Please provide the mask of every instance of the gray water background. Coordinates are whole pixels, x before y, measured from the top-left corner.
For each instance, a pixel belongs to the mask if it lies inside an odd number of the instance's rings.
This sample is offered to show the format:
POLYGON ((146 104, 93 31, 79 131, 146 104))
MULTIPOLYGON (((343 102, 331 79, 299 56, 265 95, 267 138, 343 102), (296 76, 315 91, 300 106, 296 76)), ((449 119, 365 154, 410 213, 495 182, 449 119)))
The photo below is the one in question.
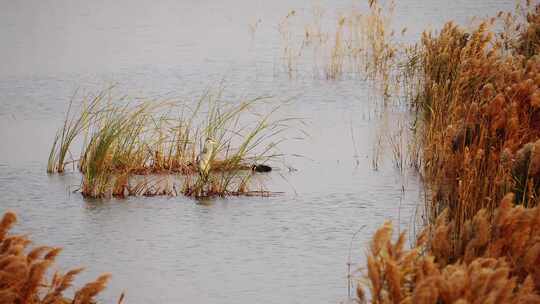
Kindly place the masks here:
MULTIPOLYGON (((373 148, 379 123, 367 83, 355 77, 329 81, 312 75, 310 64, 299 67, 300 73, 291 79, 285 72, 279 57, 281 46, 276 24, 292 9, 307 16, 316 4, 325 9, 328 20, 335 21, 336 13, 350 8, 351 1, 140 1, 36 1, 0 1, 0 206, 0 212, 13 209, 20 217, 16 232, 30 234, 37 244, 57 245, 65 248, 57 263, 64 268, 87 265, 87 270, 76 280, 79 285, 104 272, 112 272, 113 279, 100 299, 113 303, 124 289, 129 303, 337 303, 347 298, 346 266, 352 234, 363 226, 353 243, 352 261, 361 265, 370 236, 387 218, 402 229, 412 230, 417 204, 423 200, 421 184, 414 173, 401 174, 394 169, 388 150, 377 172, 372 169, 373 148), (260 177, 269 189, 286 193, 272 198, 238 198, 216 199, 205 205, 184 197, 167 198, 130 198, 126 200, 84 201, 80 194, 70 192, 81 182, 78 172, 49 177, 45 172, 48 150, 57 127, 61 124, 68 100, 76 89, 91 92, 115 82, 119 92, 136 96, 197 96, 207 87, 225 79, 228 97, 270 94, 281 98, 296 97, 286 109, 288 115, 303 117, 310 137, 302 141, 288 141, 282 147, 283 153, 304 155, 287 158, 287 164, 299 170, 291 173, 282 166, 281 171, 260 177), (261 19, 255 34, 250 33, 249 25, 261 19)), ((439 28, 446 19, 465 24, 472 15, 485 16, 512 9, 514 1, 397 1, 394 21, 397 28, 409 27, 404 39, 412 42, 425 27, 439 28)), ((407 114, 397 111, 390 116, 391 121, 406 119, 407 114)))

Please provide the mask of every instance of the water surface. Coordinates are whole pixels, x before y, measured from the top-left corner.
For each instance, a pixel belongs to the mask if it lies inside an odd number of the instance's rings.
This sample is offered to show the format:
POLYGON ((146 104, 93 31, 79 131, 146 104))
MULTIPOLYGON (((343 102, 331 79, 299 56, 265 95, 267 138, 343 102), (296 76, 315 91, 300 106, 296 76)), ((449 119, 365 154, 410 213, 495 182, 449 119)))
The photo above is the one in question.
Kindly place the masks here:
MULTIPOLYGON (((311 11, 314 5, 324 7, 330 18, 350 7, 352 1, 161 1, 159 5, 149 1, 21 1, 1 1, 0 18, 0 59, 0 211, 15 210, 21 219, 17 231, 31 234, 36 243, 65 247, 58 263, 63 267, 88 266, 76 283, 90 280, 103 272, 111 272, 114 278, 101 298, 113 302, 124 289, 129 303, 337 303, 347 297, 346 265, 351 237, 360 227, 365 226, 353 244, 352 260, 362 264, 366 244, 374 230, 387 218, 402 229, 413 229, 410 224, 421 196, 421 186, 414 174, 399 174, 388 156, 377 171, 372 169, 373 147, 380 122, 374 113, 373 96, 364 82, 348 77, 332 82, 312 77, 310 66, 300 67, 307 72, 290 79, 281 66, 277 24, 292 8, 300 12, 311 11), (106 201, 85 201, 74 191, 81 181, 77 173, 49 177, 45 171, 49 146, 60 123, 68 100, 76 89, 92 91, 114 82, 118 91, 135 96, 196 96, 206 87, 225 78, 227 96, 273 95, 281 98, 296 97, 283 113, 304 118, 309 139, 284 143, 283 153, 304 155, 286 158, 287 164, 298 171, 290 172, 283 166, 280 171, 258 177, 270 190, 284 191, 284 195, 268 198, 239 198, 217 199, 205 204, 184 198, 134 198, 106 201), (261 19, 256 33, 251 34, 247 25, 261 19)), ((416 37, 428 24, 438 28, 446 18, 466 23, 468 16, 494 14, 500 9, 512 9, 513 1, 398 1, 395 23, 410 28, 405 39, 416 37)), ((406 114, 397 112, 390 115, 390 122, 406 118, 406 114)))

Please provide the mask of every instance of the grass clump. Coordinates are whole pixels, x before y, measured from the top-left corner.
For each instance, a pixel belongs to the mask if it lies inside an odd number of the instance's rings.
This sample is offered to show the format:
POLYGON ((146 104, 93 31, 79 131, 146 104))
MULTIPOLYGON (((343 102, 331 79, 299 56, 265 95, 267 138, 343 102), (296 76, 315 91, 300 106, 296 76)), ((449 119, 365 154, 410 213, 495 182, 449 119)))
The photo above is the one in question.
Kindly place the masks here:
MULTIPOLYGON (((61 303, 86 304, 96 303, 96 296, 105 289, 111 274, 103 274, 93 281, 76 290, 72 298, 67 298, 66 292, 71 289, 76 276, 82 272, 84 268, 76 268, 63 273, 56 270, 51 277, 47 276, 61 250, 61 248, 45 246, 29 247, 31 242, 26 236, 9 234, 9 231, 16 222, 17 218, 13 212, 6 212, 0 222, 0 302, 8 304, 25 303, 32 304, 61 303)), ((118 302, 122 302, 123 294, 118 302)))
POLYGON ((87 197, 124 197, 128 195, 172 195, 183 194, 188 196, 269 195, 265 190, 253 191, 249 189, 253 165, 265 163, 281 155, 276 148, 285 139, 281 137, 295 119, 273 119, 272 115, 281 107, 276 105, 266 114, 261 115, 256 112, 256 106, 265 106, 272 100, 268 97, 259 97, 238 102, 231 102, 221 99, 221 91, 209 91, 194 103, 166 100, 129 101, 128 97, 116 98, 111 92, 97 94, 109 98, 97 104, 91 114, 85 109, 72 121, 84 121, 76 130, 65 124, 61 132, 70 132, 76 136, 84 131, 86 135, 77 167, 83 175, 81 189, 82 194, 87 197), (206 169, 202 171, 197 160, 203 153, 203 144, 208 138, 213 140, 215 147, 206 169), (163 179, 163 175, 177 175, 176 179, 163 179), (140 179, 135 176, 145 176, 149 178, 140 179))
POLYGON ((188 183, 184 189, 184 193, 189 196, 261 195, 266 196, 272 193, 263 190, 253 191, 248 189, 253 174, 251 170, 252 164, 265 162, 281 155, 274 152, 277 147, 284 139, 280 139, 266 144, 262 149, 258 149, 262 144, 286 131, 289 126, 288 122, 294 119, 287 119, 271 120, 271 116, 279 107, 275 108, 267 114, 258 117, 256 122, 250 126, 240 127, 238 115, 250 107, 251 102, 222 112, 217 108, 213 108, 210 113, 205 132, 209 137, 216 139, 217 147, 211 158, 211 170, 219 173, 208 178, 199 174, 193 187, 188 183), (241 130, 242 136, 238 137, 232 134, 227 130, 241 130))
POLYGON ((73 142, 84 130, 88 128, 90 122, 101 101, 103 100, 105 91, 89 99, 87 97, 83 98, 82 108, 79 115, 73 115, 72 110, 73 102, 73 98, 70 100, 62 128, 56 134, 50 151, 47 166, 47 173, 64 173, 68 154, 71 153, 69 149, 73 142))
POLYGON ((132 109, 124 106, 118 106, 112 105, 103 111, 96 119, 96 129, 90 137, 89 143, 85 147, 79 165, 80 169, 83 174, 83 179, 81 192, 84 196, 95 197, 107 195, 108 191, 113 191, 114 196, 123 196, 127 183, 126 177, 136 168, 145 162, 145 155, 140 144, 141 137, 149 117, 147 113, 149 105, 144 103, 132 109))

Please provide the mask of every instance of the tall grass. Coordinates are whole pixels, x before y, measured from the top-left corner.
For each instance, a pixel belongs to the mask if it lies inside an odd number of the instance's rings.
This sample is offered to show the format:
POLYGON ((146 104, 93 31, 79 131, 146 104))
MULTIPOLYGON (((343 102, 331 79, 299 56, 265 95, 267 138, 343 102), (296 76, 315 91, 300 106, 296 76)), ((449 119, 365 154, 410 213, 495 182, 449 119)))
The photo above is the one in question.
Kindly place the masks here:
MULTIPOLYGON (((321 69, 326 79, 333 80, 349 75, 357 75, 363 78, 374 80, 383 95, 388 96, 392 93, 391 78, 393 77, 392 68, 396 63, 401 47, 396 38, 397 34, 392 29, 392 23, 394 7, 394 2, 382 4, 377 1, 370 1, 368 5, 362 8, 353 7, 337 17, 336 21, 329 26, 323 21, 324 11, 319 8, 314 8, 312 16, 301 16, 295 11, 291 11, 279 24, 282 48, 282 60, 291 76, 298 68, 298 61, 303 57, 312 57, 316 75, 320 75, 318 69, 321 69), (304 32, 299 32, 300 28, 304 32)), ((401 34, 405 33, 406 29, 402 29, 401 34)))
POLYGON ((420 235, 413 249, 405 249, 405 232, 401 233, 396 241, 392 241, 393 226, 389 221, 374 234, 368 254, 364 281, 357 287, 357 298, 361 304, 369 301, 365 288, 369 289, 371 296, 370 303, 505 303, 540 303, 540 273, 537 268, 540 257, 539 229, 540 207, 528 208, 513 205, 514 195, 507 195, 496 210, 491 220, 489 210, 481 209, 466 226, 466 230, 461 232, 460 254, 461 258, 457 259, 450 246, 457 223, 449 220, 447 211, 439 216, 434 226, 428 228, 420 235))
MULTIPOLYGON (((152 182, 146 179, 135 184, 130 182, 135 175, 181 174, 183 184, 173 187, 188 196, 238 195, 269 194, 266 192, 249 190, 251 171, 251 167, 255 164, 265 163, 281 155, 276 152, 279 144, 284 140, 283 134, 295 119, 272 119, 273 114, 279 109, 279 105, 275 106, 266 114, 257 114, 257 107, 271 105, 273 101, 270 97, 259 97, 237 102, 223 101, 220 90, 208 90, 194 104, 168 100, 154 100, 131 102, 125 97, 115 98, 113 94, 101 92, 98 96, 109 96, 98 106, 94 104, 93 113, 83 109, 75 121, 86 121, 73 132, 73 139, 84 130, 87 135, 78 164, 79 169, 83 175, 81 189, 83 195, 89 197, 121 197, 140 194, 155 195, 174 192, 160 188, 159 176, 152 182), (200 178, 197 156, 202 150, 202 144, 207 138, 214 138, 217 142, 216 152, 210 161, 210 178, 200 178)), ((64 146, 69 147, 71 140, 64 146)), ((74 128, 63 128, 70 131, 74 128)))
POLYGON ((91 136, 89 143, 85 146, 80 163, 80 169, 83 173, 83 179, 81 192, 84 196, 95 197, 107 195, 109 190, 113 189, 114 182, 115 195, 122 196, 127 185, 127 180, 123 176, 130 173, 133 169, 145 164, 145 154, 141 142, 141 138, 149 118, 148 113, 150 106, 147 102, 133 107, 112 105, 102 111, 100 116, 95 121, 97 128, 91 136), (118 178, 113 178, 114 174, 118 178))
POLYGON ((420 140, 423 162, 423 171, 433 196, 427 209, 431 211, 432 221, 447 206, 450 210, 450 216, 457 221, 459 228, 482 208, 496 208, 497 204, 508 191, 516 192, 518 202, 526 206, 535 206, 538 202, 538 175, 535 144, 540 137, 537 97, 540 80, 536 75, 540 68, 540 63, 537 56, 528 57, 520 48, 507 50, 489 27, 498 20, 494 19, 481 23, 471 34, 452 23, 446 24, 438 35, 426 33, 422 36, 420 68, 422 83, 412 106, 418 111, 417 134, 420 140))
POLYGON ((523 16, 502 13, 467 30, 451 22, 447 23, 439 32, 424 32, 419 44, 408 48, 406 55, 409 61, 401 66, 403 74, 401 80, 416 118, 414 122, 415 165, 423 176, 429 195, 425 205, 426 216, 425 229, 417 238, 416 246, 410 250, 404 250, 405 237, 402 233, 396 242, 392 242, 392 226, 388 222, 375 234, 368 256, 366 279, 358 288, 358 298, 362 303, 369 300, 363 287, 369 287, 371 303, 540 303, 540 278, 537 265, 540 260, 540 224, 539 220, 540 154, 540 60, 536 30, 540 21, 540 6, 526 6, 520 7, 528 13, 523 16), (494 28, 503 29, 499 33, 494 28))
POLYGON ((277 147, 284 139, 281 135, 290 127, 289 123, 296 119, 290 118, 271 120, 272 114, 280 108, 277 106, 267 114, 258 117, 253 125, 239 125, 240 121, 239 114, 248 109, 255 103, 262 99, 258 98, 228 109, 221 111, 219 107, 212 107, 208 116, 207 125, 203 132, 208 136, 217 140, 217 150, 211 161, 213 170, 220 173, 209 180, 198 177, 194 187, 184 187, 184 193, 188 195, 202 196, 252 194, 270 194, 264 191, 249 191, 247 187, 252 175, 251 168, 252 164, 265 162, 281 155, 275 151, 277 147), (232 134, 229 130, 236 130, 232 134), (244 170, 243 174, 238 170, 244 170))
MULTIPOLYGON (((68 303, 87 304, 96 303, 96 296, 105 289, 111 274, 103 274, 94 281, 86 284, 74 292, 73 298, 68 298, 66 294, 71 291, 75 277, 82 272, 83 268, 72 269, 64 273, 52 268, 62 248, 45 246, 37 246, 30 248, 31 241, 26 236, 10 234, 10 230, 17 220, 16 214, 7 211, 0 222, 0 303, 12 304, 19 303, 37 304, 56 303, 68 303), (52 273, 52 276, 47 275, 52 273)), ((121 303, 123 299, 123 294, 118 302, 121 303)))
POLYGON ((83 97, 82 108, 78 115, 74 115, 72 107, 74 99, 77 94, 70 100, 63 125, 58 131, 55 136, 49 155, 47 167, 47 173, 63 173, 65 170, 66 158, 70 152, 69 149, 75 139, 87 128, 90 123, 92 118, 105 96, 104 91, 93 97, 83 97))

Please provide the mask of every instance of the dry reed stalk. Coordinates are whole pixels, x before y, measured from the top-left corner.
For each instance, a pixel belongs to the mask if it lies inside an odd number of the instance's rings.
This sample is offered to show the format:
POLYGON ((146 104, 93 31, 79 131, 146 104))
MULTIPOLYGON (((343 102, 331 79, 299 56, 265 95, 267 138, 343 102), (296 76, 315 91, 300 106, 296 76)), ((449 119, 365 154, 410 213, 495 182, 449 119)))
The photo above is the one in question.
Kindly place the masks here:
MULTIPOLYGON (((540 276, 537 265, 540 261, 540 210, 538 194, 540 190, 540 112, 538 108, 540 92, 540 61, 536 30, 540 21, 540 6, 530 7, 525 24, 517 24, 518 17, 502 13, 496 18, 483 22, 469 32, 448 22, 438 34, 423 33, 421 44, 412 49, 405 79, 413 109, 417 111, 416 136, 421 157, 419 166, 433 196, 425 203, 429 221, 425 230, 419 236, 415 247, 399 255, 393 254, 391 250, 395 245, 387 236, 392 234, 388 222, 374 235, 367 261, 367 279, 374 303, 540 303, 540 276), (505 33, 496 33, 491 29, 494 22, 502 22, 505 33)), ((364 292, 359 290, 360 298, 365 299, 364 292)))
POLYGON ((53 248, 46 246, 40 246, 33 248, 28 248, 30 241, 23 236, 10 235, 9 231, 16 222, 16 214, 7 211, 0 222, 0 303, 11 304, 23 303, 32 304, 48 304, 67 303, 90 304, 96 303, 96 297, 105 287, 110 275, 102 275, 95 281, 87 284, 76 292, 74 299, 68 299, 64 294, 72 287, 73 279, 84 269, 80 268, 73 269, 63 274, 56 272, 48 279, 47 274, 61 250, 60 248, 53 248))
MULTIPOLYGON (((451 244, 453 233, 439 233, 439 231, 455 230, 455 222, 448 221, 447 214, 442 214, 433 227, 427 227, 425 233, 431 240, 408 250, 403 250, 404 232, 396 242, 392 242, 391 237, 393 230, 390 222, 385 223, 374 235, 367 259, 367 284, 370 290, 372 303, 534 303, 540 303, 540 273, 537 266, 540 259, 540 207, 528 208, 513 204, 514 194, 508 194, 495 211, 495 215, 491 221, 487 216, 487 210, 483 209, 474 216, 470 224, 473 232, 467 238, 463 238, 460 247, 462 252, 455 257, 447 246, 441 246, 436 244, 451 244)), ((363 284, 359 283, 357 294, 364 298, 363 284)))
POLYGON ((471 31, 467 32, 453 23, 447 23, 438 34, 424 33, 410 64, 412 73, 418 74, 409 78, 421 80, 410 85, 416 93, 412 104, 418 115, 415 131, 422 163, 419 167, 424 175, 428 187, 433 194, 426 207, 428 218, 431 223, 448 207, 448 218, 455 222, 456 227, 453 231, 455 239, 459 239, 466 224, 484 207, 490 215, 506 193, 510 191, 515 193, 519 204, 531 207, 537 205, 540 182, 540 158, 538 153, 540 145, 540 113, 536 107, 538 97, 540 93, 540 77, 536 76, 540 68, 539 56, 524 56, 522 45, 524 39, 535 39, 526 32, 537 27, 539 8, 529 13, 528 22, 522 28, 521 34, 500 35, 491 30, 492 24, 510 18, 506 15, 483 22, 471 31), (515 41, 510 43, 515 35, 515 41))

